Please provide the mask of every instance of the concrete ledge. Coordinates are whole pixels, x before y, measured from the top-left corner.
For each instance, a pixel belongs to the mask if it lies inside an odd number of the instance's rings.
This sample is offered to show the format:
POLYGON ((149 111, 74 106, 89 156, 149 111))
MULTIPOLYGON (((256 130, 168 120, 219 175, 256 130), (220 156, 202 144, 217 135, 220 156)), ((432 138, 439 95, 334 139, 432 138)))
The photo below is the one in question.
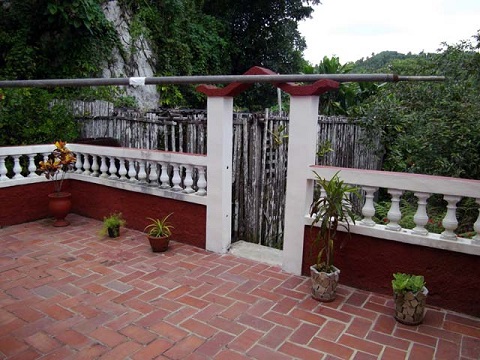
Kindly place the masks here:
POLYGON ((265 246, 260 245, 243 241, 237 241, 239 242, 232 243, 230 248, 229 253, 236 256, 264 263, 275 266, 282 266, 283 251, 265 246))

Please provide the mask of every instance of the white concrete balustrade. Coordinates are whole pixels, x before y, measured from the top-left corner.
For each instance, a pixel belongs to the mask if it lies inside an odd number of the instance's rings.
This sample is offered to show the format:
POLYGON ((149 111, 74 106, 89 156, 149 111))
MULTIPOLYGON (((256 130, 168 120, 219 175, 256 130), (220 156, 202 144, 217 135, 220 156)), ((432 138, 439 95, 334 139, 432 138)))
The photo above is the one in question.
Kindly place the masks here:
MULTIPOLYGON (((457 204, 462 198, 467 197, 474 198, 480 205, 480 182, 475 180, 402 173, 317 166, 309 166, 306 170, 305 177, 310 184, 307 188, 312 188, 315 180, 314 170, 323 178, 330 179, 338 172, 338 176, 347 183, 358 186, 363 194, 364 205, 361 210, 363 218, 350 228, 353 233, 361 234, 385 239, 461 252, 480 255, 480 213, 474 225, 476 235, 471 239, 458 237, 455 232, 458 225, 457 216, 457 204), (441 194, 446 202, 446 214, 442 221, 442 225, 445 230, 440 234, 429 233, 425 227, 429 219, 426 208, 427 199, 434 194, 441 194), (407 191, 412 191, 418 200, 416 212, 413 219, 416 226, 412 229, 403 229, 399 224, 402 214, 400 208, 400 198, 407 191), (384 225, 375 223, 372 218, 375 213, 374 204, 374 194, 380 188, 385 188, 391 196, 391 205, 387 215, 388 223, 384 225)), ((311 219, 308 213, 310 201, 306 201, 305 206, 305 212, 304 225, 311 225, 311 219)), ((313 193, 309 198, 313 198, 313 193)))
MULTIPOLYGON (((108 186, 149 193, 171 198, 202 204, 206 204, 207 186, 206 173, 207 165, 206 156, 202 155, 177 153, 161 151, 74 144, 67 144, 68 148, 75 153, 77 158, 74 171, 67 173, 66 178, 96 183, 108 186)), ((45 177, 37 174, 37 165, 35 160, 45 159, 55 147, 51 145, 34 145, 30 146, 6 147, 0 148, 0 187, 12 186, 35 182, 46 181, 45 177), (10 172, 7 177, 7 160, 12 164, 10 172)))

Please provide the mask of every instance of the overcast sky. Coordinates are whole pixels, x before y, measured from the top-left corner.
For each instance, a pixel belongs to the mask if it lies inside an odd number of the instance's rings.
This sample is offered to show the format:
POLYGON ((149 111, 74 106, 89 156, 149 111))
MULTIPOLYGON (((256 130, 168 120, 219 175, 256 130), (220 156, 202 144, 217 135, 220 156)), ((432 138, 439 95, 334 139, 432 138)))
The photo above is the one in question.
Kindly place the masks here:
POLYGON ((443 41, 453 45, 460 40, 470 39, 480 28, 480 0, 322 0, 322 5, 315 6, 312 18, 300 23, 298 28, 307 41, 307 49, 304 53, 304 57, 314 65, 318 64, 324 56, 338 56, 342 64, 388 50, 404 53, 435 52, 443 41))

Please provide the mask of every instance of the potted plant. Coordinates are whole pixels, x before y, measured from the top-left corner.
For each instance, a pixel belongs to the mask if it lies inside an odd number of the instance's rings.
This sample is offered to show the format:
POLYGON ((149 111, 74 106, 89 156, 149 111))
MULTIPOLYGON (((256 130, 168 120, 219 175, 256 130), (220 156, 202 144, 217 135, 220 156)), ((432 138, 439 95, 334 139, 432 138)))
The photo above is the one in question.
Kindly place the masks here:
POLYGON ((126 222, 123 218, 121 213, 117 212, 113 213, 108 216, 104 217, 103 222, 103 226, 101 232, 102 235, 104 236, 108 234, 109 237, 114 238, 118 237, 120 234, 120 228, 121 226, 125 226, 126 222))
POLYGON ((416 325, 421 323, 425 315, 426 298, 428 294, 428 290, 425 286, 425 281, 423 276, 414 275, 402 273, 393 274, 392 286, 394 294, 395 310, 395 319, 401 323, 408 325, 416 325))
POLYGON ((317 225, 318 231, 312 245, 314 249, 320 248, 316 259, 316 263, 310 267, 312 283, 312 297, 318 300, 327 302, 335 299, 337 286, 339 279, 340 270, 334 266, 334 251, 338 228, 343 227, 350 237, 350 223, 355 223, 355 215, 352 210, 353 206, 351 195, 355 194, 359 197, 358 188, 347 184, 339 178, 338 172, 329 180, 322 178, 315 171, 316 181, 322 188, 321 196, 314 200, 310 207, 310 215, 312 218, 312 227, 317 225))
POLYGON ((54 192, 48 195, 49 199, 49 208, 50 212, 56 219, 53 225, 59 227, 69 225, 69 222, 65 219, 71 208, 71 193, 67 192, 62 192, 62 187, 66 172, 73 169, 76 161, 75 154, 70 151, 66 146, 66 142, 58 141, 55 144, 55 149, 50 153, 45 161, 40 161, 39 166, 39 170, 45 175, 47 179, 52 180, 54 185, 54 192))
POLYGON ((153 252, 165 252, 168 248, 169 242, 173 227, 167 220, 173 214, 171 213, 160 219, 146 218, 151 221, 145 228, 144 230, 146 233, 153 252))

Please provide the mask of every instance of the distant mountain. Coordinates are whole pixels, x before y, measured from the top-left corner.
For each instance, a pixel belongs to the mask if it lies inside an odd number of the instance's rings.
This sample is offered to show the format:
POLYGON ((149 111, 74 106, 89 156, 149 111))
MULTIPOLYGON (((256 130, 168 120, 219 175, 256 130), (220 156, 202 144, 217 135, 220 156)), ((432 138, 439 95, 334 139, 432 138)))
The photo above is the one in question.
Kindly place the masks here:
POLYGON ((404 54, 394 51, 383 51, 377 54, 372 54, 372 56, 365 59, 363 58, 354 62, 354 67, 351 73, 375 73, 384 72, 388 70, 388 66, 392 61, 418 57, 418 55, 410 52, 408 54, 404 54))

